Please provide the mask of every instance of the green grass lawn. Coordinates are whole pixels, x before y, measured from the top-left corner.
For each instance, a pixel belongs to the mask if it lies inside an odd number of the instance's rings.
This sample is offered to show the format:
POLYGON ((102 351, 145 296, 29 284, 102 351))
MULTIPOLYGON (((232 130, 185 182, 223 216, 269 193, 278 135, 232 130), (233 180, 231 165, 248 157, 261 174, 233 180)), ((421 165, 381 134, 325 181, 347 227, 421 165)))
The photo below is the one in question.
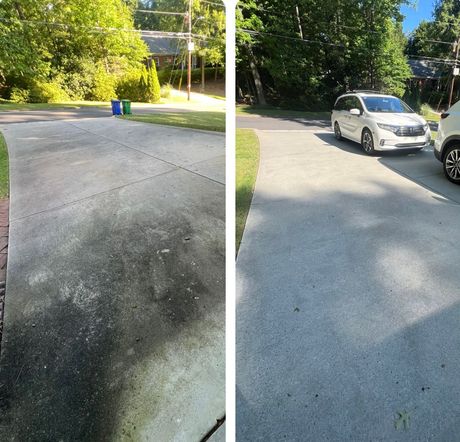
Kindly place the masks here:
POLYGON ((158 124, 191 128, 219 132, 225 132, 225 112, 209 111, 188 111, 186 112, 161 112, 149 114, 133 115, 127 115, 119 118, 147 123, 158 124))
POLYGON ((428 121, 432 121, 439 122, 441 118, 440 119, 440 115, 431 110, 423 109, 422 110, 420 115, 428 121))
POLYGON ((0 198, 5 198, 9 195, 8 162, 8 154, 7 150, 6 143, 2 134, 0 132, 0 198))
POLYGON ((315 112, 299 111, 282 109, 274 107, 268 106, 258 106, 240 105, 236 105, 236 114, 242 116, 260 116, 297 118, 318 119, 324 119, 329 120, 332 113, 325 111, 315 112))
POLYGON ((251 202, 258 170, 259 160, 259 141, 254 131, 250 129, 237 129, 236 134, 236 250, 238 251, 242 237, 247 217, 251 202))
MULTIPOLYGON (((420 115, 428 122, 432 121, 433 122, 439 122, 441 118, 440 119, 440 115, 435 112, 427 105, 423 105, 421 111, 420 110, 420 115)), ((437 135, 437 131, 431 130, 432 145, 433 143, 434 145, 434 141, 437 135)))

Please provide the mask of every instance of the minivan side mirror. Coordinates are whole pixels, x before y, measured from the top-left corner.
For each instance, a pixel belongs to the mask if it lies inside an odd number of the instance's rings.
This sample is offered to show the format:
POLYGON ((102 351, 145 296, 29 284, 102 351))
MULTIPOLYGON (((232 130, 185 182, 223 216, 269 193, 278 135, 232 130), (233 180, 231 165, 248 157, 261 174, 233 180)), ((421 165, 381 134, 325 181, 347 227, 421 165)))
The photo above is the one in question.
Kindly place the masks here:
POLYGON ((351 110, 349 111, 351 115, 361 116, 359 115, 361 115, 361 111, 360 110, 356 108, 351 108, 353 109, 349 109, 351 110))

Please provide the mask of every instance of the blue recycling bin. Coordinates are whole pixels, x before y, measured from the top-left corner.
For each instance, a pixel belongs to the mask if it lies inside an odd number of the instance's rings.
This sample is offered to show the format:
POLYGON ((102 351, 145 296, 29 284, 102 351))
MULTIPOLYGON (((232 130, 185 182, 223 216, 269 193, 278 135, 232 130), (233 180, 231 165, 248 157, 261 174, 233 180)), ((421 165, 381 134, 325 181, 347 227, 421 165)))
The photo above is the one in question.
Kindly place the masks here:
POLYGON ((111 100, 112 114, 115 115, 122 115, 121 104, 120 100, 113 99, 111 100))

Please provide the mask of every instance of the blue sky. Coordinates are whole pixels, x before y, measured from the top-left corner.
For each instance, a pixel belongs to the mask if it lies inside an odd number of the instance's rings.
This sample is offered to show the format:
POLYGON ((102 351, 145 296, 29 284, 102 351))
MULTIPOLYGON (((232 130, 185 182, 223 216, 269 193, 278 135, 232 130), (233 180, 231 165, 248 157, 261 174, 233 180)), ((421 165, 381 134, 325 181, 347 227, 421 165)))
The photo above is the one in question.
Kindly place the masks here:
POLYGON ((403 32, 408 33, 415 29, 419 23, 423 20, 430 20, 432 17, 432 13, 435 0, 412 0, 413 6, 407 6, 405 5, 401 7, 401 11, 405 18, 403 25, 403 32))

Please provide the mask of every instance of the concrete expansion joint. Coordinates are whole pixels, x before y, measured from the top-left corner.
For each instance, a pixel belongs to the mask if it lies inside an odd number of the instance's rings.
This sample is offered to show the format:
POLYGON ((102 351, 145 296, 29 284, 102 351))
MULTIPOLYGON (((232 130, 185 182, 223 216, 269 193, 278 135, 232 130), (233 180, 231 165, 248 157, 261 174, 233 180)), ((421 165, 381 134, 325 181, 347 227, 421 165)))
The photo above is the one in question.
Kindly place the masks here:
POLYGON ((211 440, 213 436, 225 422, 225 414, 223 417, 216 420, 216 423, 200 441, 201 442, 205 442, 211 440))
MULTIPOLYGON (((138 180, 119 186, 87 196, 86 197, 71 201, 58 206, 53 207, 43 210, 12 219, 12 221, 20 221, 38 215, 49 212, 55 211, 81 202, 86 201, 104 194, 106 194, 134 185, 153 179, 167 175, 176 172, 182 168, 179 167, 174 167, 176 168, 157 174, 138 180)), ((1 251, 0 256, 1 258, 1 251)))
MULTIPOLYGON (((157 160, 169 165, 183 170, 201 177, 203 178, 221 185, 224 185, 224 183, 211 178, 189 169, 185 167, 169 161, 165 160, 154 155, 149 154, 124 143, 122 143, 111 138, 100 134, 95 133, 87 129, 82 128, 77 125, 73 124, 66 120, 65 123, 70 125, 83 131, 104 139, 109 140, 114 143, 121 146, 132 150, 142 154, 146 156, 157 160)), ((213 133, 215 132, 201 131, 208 133, 213 133)), ((165 126, 163 127, 171 128, 171 126, 165 126)))

